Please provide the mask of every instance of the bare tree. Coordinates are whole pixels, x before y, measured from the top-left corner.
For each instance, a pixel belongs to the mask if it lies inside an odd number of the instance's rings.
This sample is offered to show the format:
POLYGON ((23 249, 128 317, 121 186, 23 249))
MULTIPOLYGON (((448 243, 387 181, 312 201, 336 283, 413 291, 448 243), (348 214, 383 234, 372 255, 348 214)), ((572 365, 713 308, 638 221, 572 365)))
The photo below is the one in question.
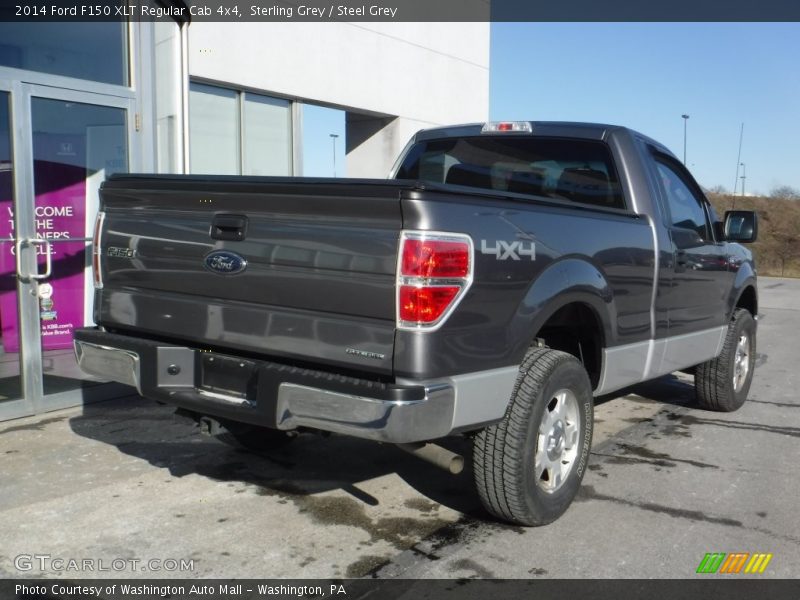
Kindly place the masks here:
POLYGON ((765 242, 765 249, 767 253, 776 259, 780 266, 780 275, 785 277, 786 267, 800 258, 800 206, 794 205, 783 210, 780 218, 772 220, 769 234, 765 242))
POLYGON ((770 193, 770 197, 775 199, 800 200, 800 190, 787 185, 782 185, 776 187, 772 189, 770 193))

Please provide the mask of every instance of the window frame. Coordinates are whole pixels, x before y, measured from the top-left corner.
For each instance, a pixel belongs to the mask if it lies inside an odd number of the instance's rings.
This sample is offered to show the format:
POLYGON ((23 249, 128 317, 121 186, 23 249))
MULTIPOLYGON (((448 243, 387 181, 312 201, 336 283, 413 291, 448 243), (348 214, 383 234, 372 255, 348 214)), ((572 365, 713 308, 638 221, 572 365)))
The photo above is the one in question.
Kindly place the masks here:
MULTIPOLYGON (((192 78, 189 83, 190 96, 194 86, 205 88, 214 88, 235 94, 235 109, 236 136, 235 143, 237 148, 236 167, 236 175, 243 176, 247 160, 246 155, 246 129, 245 125, 246 115, 246 105, 248 97, 264 98, 270 100, 276 100, 286 103, 288 149, 287 147, 288 170, 287 174, 277 176, 294 176, 296 164, 296 150, 295 127, 297 118, 295 108, 296 101, 282 96, 244 88, 227 85, 223 85, 218 82, 192 78)), ((191 148, 192 114, 191 99, 189 103, 188 128, 190 137, 189 142, 189 148, 188 173, 195 173, 192 163, 191 148)), ((201 89, 196 91, 203 93, 201 89)))
MULTIPOLYGON (((533 198, 548 202, 563 203, 568 205, 631 214, 633 210, 621 177, 621 171, 614 148, 605 140, 558 135, 522 135, 516 134, 507 138, 512 139, 526 138, 533 141, 576 142, 601 148, 605 155, 602 159, 608 180, 610 190, 615 191, 613 195, 618 201, 618 205, 613 205, 569 199, 562 195, 533 194, 479 186, 464 186, 481 193, 498 194, 515 198, 533 198)), ((418 177, 423 155, 423 145, 439 142, 465 140, 485 140, 494 138, 503 139, 506 135, 496 135, 477 134, 451 137, 433 137, 420 140, 413 139, 406 147, 398 159, 392 171, 392 178, 400 178, 406 164, 411 159, 416 163, 418 177), (419 148, 419 156, 413 155, 419 148)), ((439 185, 454 185, 443 182, 430 182, 439 185)))
POLYGON ((676 225, 673 220, 673 212, 667 191, 664 186, 658 168, 659 164, 671 170, 675 175, 687 188, 693 198, 697 201, 704 216, 706 232, 706 236, 701 237, 702 242, 708 244, 718 244, 717 233, 709 202, 702 190, 685 166, 671 156, 655 149, 651 148, 652 157, 654 161, 654 167, 656 183, 661 201, 662 215, 664 225, 671 230, 675 229, 687 232, 689 229, 676 225))

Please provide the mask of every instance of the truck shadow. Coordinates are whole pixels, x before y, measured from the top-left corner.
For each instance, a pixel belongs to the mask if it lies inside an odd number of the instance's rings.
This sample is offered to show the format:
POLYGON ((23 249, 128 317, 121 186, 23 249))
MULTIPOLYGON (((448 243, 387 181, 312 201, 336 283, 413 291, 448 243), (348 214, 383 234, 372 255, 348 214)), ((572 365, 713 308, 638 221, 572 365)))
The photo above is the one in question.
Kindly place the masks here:
POLYGON ((402 451, 396 446, 341 436, 302 434, 284 448, 268 452, 258 453, 234 447, 202 434, 192 421, 175 415, 173 409, 135 396, 86 406, 83 414, 70 420, 70 426, 77 435, 115 446, 121 452, 168 471, 173 476, 201 475, 231 487, 233 493, 251 493, 279 497, 279 501, 292 501, 304 509, 304 497, 341 489, 362 507, 395 504, 397 491, 390 482, 366 486, 360 484, 393 473, 425 498, 410 496, 405 502, 407 507, 429 513, 440 505, 467 515, 485 516, 472 483, 471 443, 465 439, 447 439, 442 445, 464 456, 466 464, 462 474, 453 475, 402 451))
MULTIPOLYGON (((293 502, 300 511, 321 522, 357 523, 365 520, 364 511, 370 507, 385 508, 391 515, 400 515, 409 527, 416 515, 432 525, 441 506, 463 514, 462 520, 493 521, 481 505, 474 487, 472 471, 471 440, 464 438, 450 438, 440 444, 465 457, 465 469, 458 475, 453 475, 402 451, 396 446, 341 436, 304 434, 285 447, 270 452, 258 453, 230 446, 216 439, 201 434, 194 422, 174 414, 174 409, 136 396, 128 397, 85 406, 83 414, 70 420, 70 426, 77 435, 114 446, 123 454, 143 460, 175 477, 199 475, 231 488, 231 494, 252 493, 276 498, 279 503, 293 502), (372 481, 393 474, 414 490, 405 492, 397 481, 372 481), (344 491, 348 497, 332 498, 318 495, 335 490, 344 491)), ((666 376, 655 381, 637 385, 596 400, 598 404, 633 393, 632 401, 651 401, 678 406, 691 406, 695 400, 692 384, 673 376, 666 376)))

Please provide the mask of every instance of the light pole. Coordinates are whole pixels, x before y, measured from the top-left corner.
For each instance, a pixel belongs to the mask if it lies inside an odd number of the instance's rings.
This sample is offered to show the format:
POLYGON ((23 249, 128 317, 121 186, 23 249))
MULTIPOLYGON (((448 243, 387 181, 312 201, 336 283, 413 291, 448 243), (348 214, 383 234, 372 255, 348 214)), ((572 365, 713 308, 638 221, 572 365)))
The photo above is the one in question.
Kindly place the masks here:
POLYGON ((687 123, 690 116, 687 114, 681 114, 684 121, 684 133, 683 156, 683 161, 684 167, 686 164, 686 158, 687 136, 687 123))
POLYGON ((332 133, 328 135, 332 138, 333 146, 333 173, 334 179, 336 176, 336 139, 340 136, 337 134, 332 133))
POLYGON ((745 195, 746 172, 746 166, 744 162, 740 163, 742 167, 742 177, 741 175, 742 183, 742 197, 746 196, 745 195))

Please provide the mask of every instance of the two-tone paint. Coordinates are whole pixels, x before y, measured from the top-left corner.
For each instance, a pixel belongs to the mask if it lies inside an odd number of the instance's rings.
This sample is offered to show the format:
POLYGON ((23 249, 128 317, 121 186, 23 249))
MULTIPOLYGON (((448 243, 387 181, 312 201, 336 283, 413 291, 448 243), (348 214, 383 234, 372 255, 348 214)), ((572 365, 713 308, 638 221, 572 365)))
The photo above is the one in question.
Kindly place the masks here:
MULTIPOLYGON (((172 176, 113 176, 101 187, 102 245, 133 250, 130 256, 100 254, 103 286, 95 294, 95 319, 102 330, 76 333, 76 339, 103 347, 103 335, 110 335, 130 353, 136 339, 150 344, 141 350, 161 368, 159 347, 204 350, 260 361, 257 368, 274 374, 275 363, 367 383, 404 389, 396 406, 376 410, 387 417, 431 395, 450 408, 432 430, 439 433, 474 428, 502 418, 524 354, 564 307, 580 307, 581 328, 597 332, 591 347, 577 349, 595 354, 590 375, 597 395, 707 360, 718 354, 733 310, 741 305, 756 313, 755 271, 750 253, 739 245, 723 241, 717 230, 709 242, 688 249, 670 223, 654 160, 656 156, 677 162, 664 146, 629 129, 604 125, 533 122, 531 135, 596 140, 608 145, 618 171, 626 208, 612 209, 515 194, 400 180, 353 180, 172 176), (470 288, 447 320, 432 332, 397 327, 395 290, 398 246, 402 231, 441 231, 470 236, 474 250, 470 288), (231 277, 209 271, 203 259, 216 252, 231 252, 245 260, 247 268, 231 277), (483 248, 530 248, 525 260, 510 260, 501 252, 481 252, 483 248)), ((198 410, 282 428, 305 425, 360 434, 334 415, 298 417, 289 405, 298 402, 306 413, 334 406, 374 422, 377 399, 340 390, 331 392, 322 380, 317 394, 305 377, 273 388, 287 419, 253 417, 247 406, 217 406, 188 389, 179 393, 154 384, 150 395, 198 410)), ((481 135, 481 125, 422 131, 412 142, 439 137, 481 135)))

